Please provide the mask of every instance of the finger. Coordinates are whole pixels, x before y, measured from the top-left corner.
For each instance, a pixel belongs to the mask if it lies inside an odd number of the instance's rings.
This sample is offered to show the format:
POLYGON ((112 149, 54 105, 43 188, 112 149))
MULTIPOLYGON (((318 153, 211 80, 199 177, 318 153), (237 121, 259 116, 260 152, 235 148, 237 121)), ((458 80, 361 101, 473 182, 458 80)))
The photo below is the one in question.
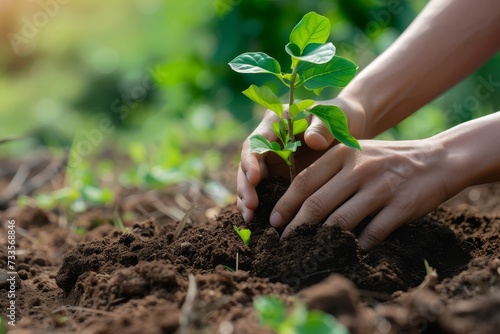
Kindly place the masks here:
POLYGON ((251 210, 255 210, 258 205, 258 198, 257 193, 255 187, 249 180, 244 173, 240 167, 237 174, 237 195, 241 200, 241 204, 246 208, 251 210))
POLYGON ((380 200, 380 196, 367 190, 363 191, 363 190, 355 194, 355 195, 343 204, 328 217, 324 224, 328 226, 337 226, 345 230, 352 231, 361 221, 381 208, 385 204, 385 200, 380 200))
POLYGON ((318 223, 325 219, 330 213, 336 209, 352 196, 357 191, 357 185, 353 182, 349 182, 340 172, 326 184, 304 201, 298 212, 290 223, 285 229, 282 235, 282 238, 286 237, 294 228, 305 223, 310 224, 318 223))
POLYGON ((335 138, 321 120, 314 115, 311 119, 309 126, 305 132, 304 136, 305 142, 307 146, 314 150, 325 150, 331 145, 335 138))
POLYGON ((306 168, 297 175, 285 193, 276 204, 270 216, 270 222, 273 227, 277 228, 281 228, 291 221, 299 210, 306 199, 314 193, 336 174, 340 170, 342 159, 333 159, 335 149, 332 149, 317 161, 306 168))
POLYGON ((237 208, 238 210, 242 215, 245 222, 250 222, 254 219, 255 215, 254 211, 247 208, 243 203, 242 199, 238 196, 237 199, 237 208))
MULTIPOLYGON (((261 169, 263 160, 263 155, 258 155, 250 152, 249 148, 246 152, 242 151, 239 171, 241 171, 241 176, 244 176, 247 180, 253 187, 257 186, 260 181, 261 181, 263 177, 261 169)), ((238 178, 238 185, 242 179, 238 178)))
MULTIPOLYGON (((265 155, 253 153, 250 150, 250 142, 248 137, 243 144, 241 155, 241 168, 251 184, 255 187, 266 175, 262 172, 268 172, 261 169, 265 165, 264 161, 265 155)), ((252 133, 249 138, 254 135, 259 134, 261 135, 270 141, 275 141, 277 137, 272 130, 272 123, 277 121, 277 116, 272 112, 268 111, 259 125, 252 133)))
POLYGON ((381 210, 369 224, 364 228, 359 237, 358 240, 360 247, 365 250, 369 250, 380 244, 384 240, 393 232, 398 228, 408 222, 409 222, 409 218, 401 208, 389 205, 381 210))

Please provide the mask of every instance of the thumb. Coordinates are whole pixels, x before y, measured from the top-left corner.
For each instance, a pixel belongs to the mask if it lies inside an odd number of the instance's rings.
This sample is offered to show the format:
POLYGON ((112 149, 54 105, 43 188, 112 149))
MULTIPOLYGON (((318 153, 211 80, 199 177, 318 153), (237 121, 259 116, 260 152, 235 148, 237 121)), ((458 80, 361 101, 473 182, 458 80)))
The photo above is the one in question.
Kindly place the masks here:
POLYGON ((325 150, 331 145, 335 138, 334 137, 329 130, 323 123, 320 119, 313 115, 309 126, 305 132, 304 137, 305 142, 307 146, 314 150, 325 150))

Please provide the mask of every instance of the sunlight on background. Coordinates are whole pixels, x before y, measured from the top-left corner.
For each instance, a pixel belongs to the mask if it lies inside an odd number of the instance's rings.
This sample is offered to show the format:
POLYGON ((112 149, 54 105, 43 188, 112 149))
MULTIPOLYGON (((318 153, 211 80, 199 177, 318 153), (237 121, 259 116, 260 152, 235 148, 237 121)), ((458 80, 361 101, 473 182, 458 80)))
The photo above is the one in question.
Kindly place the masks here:
MULTIPOLYGON (((246 78, 230 72, 227 62, 244 51, 263 51, 280 60, 287 58, 282 46, 286 43, 290 29, 304 13, 313 10, 329 17, 333 24, 331 40, 337 46, 338 54, 352 59, 362 68, 394 41, 427 2, 423 1, 341 0, 296 1, 189 0, 175 1, 153 0, 44 0, 32 1, 0 0, 0 138, 12 136, 28 136, 29 140, 0 147, 0 155, 23 155, 46 145, 55 150, 70 146, 76 140, 94 140, 92 154, 98 154, 106 144, 127 152, 138 143, 181 154, 209 147, 220 150, 229 142, 239 142, 250 132, 263 110, 252 111, 253 105, 240 93, 251 81, 260 80, 276 87, 271 78, 246 78)), ((486 98, 474 96, 477 87, 486 83, 491 75, 497 75, 500 61, 498 56, 468 79, 400 125, 380 136, 387 139, 420 138, 434 134, 448 127, 493 111, 500 107, 500 94, 497 87, 486 98)), ((339 91, 327 89, 322 97, 329 98, 339 91)))

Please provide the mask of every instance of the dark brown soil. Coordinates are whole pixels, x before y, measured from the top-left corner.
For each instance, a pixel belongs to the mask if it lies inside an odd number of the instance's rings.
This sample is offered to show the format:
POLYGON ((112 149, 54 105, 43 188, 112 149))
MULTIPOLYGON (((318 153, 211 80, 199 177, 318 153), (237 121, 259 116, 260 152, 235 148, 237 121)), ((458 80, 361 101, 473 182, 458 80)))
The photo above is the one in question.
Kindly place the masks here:
MULTIPOLYGON (((321 309, 334 315, 354 333, 500 333, 500 206, 500 184, 477 187, 482 199, 471 203, 468 190, 419 221, 402 227, 379 247, 367 253, 359 248, 354 233, 319 225, 303 225, 283 241, 266 220, 275 201, 285 189, 283 185, 268 182, 260 187, 261 206, 254 223, 246 225, 234 207, 218 208, 206 194, 179 187, 156 193, 122 190, 120 206, 122 210, 135 212, 137 217, 125 222, 129 232, 117 231, 111 224, 113 213, 109 210, 93 209, 67 225, 61 212, 45 212, 32 208, 15 208, 1 213, 0 267, 5 269, 7 257, 6 221, 15 219, 17 228, 17 270, 19 281, 16 293, 17 316, 16 327, 10 328, 13 333, 165 333, 181 332, 181 321, 187 321, 190 332, 217 333, 261 333, 252 304, 254 296, 277 295, 290 305, 297 296, 311 307, 321 309), (178 238, 174 237, 178 221, 166 208, 187 211, 186 204, 180 205, 179 194, 198 207, 191 213, 189 222, 178 238), (244 246, 232 226, 249 227, 253 231, 249 247, 244 246), (190 274, 194 275, 196 286, 195 304, 185 303, 190 274), (432 275, 426 276, 424 258, 437 272, 437 279, 432 275), (74 232, 78 225, 91 230, 82 236, 74 232), (229 268, 236 268, 237 257, 239 270, 233 273, 229 268)), ((0 306, 4 311, 8 305, 7 284, 0 282, 0 306)))

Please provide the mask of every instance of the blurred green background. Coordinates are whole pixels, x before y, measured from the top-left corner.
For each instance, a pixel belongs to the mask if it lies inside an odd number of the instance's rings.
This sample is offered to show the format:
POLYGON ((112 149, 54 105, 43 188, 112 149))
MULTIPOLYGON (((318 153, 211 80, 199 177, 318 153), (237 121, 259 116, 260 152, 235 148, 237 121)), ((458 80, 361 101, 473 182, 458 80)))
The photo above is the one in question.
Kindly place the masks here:
MULTIPOLYGON (((279 89, 278 82, 269 77, 242 75, 232 72, 227 63, 239 54, 248 51, 263 51, 286 64, 288 59, 284 49, 290 31, 305 13, 312 10, 328 17, 332 23, 331 41, 336 45, 338 55, 349 58, 363 68, 397 38, 427 2, 422 0, 405 1, 389 0, 186 0, 179 1, 161 0, 51 0, 29 1, 3 0, 0 4, 0 137, 27 136, 31 139, 0 146, 0 156, 24 156, 42 147, 48 147, 55 152, 85 140, 88 146, 81 146, 78 158, 123 153, 139 164, 162 166, 161 172, 192 169, 195 174, 208 167, 216 170, 227 157, 220 154, 229 143, 239 143, 254 128, 263 112, 240 93, 252 83, 267 83, 279 89)), ((498 54, 470 77, 399 125, 380 136, 386 139, 409 139, 426 137, 459 123, 500 109, 500 91, 496 88, 486 97, 476 95, 476 91, 490 76, 499 81, 500 58, 498 54)), ((334 89, 325 89, 321 98, 330 98, 338 92, 334 89)))

